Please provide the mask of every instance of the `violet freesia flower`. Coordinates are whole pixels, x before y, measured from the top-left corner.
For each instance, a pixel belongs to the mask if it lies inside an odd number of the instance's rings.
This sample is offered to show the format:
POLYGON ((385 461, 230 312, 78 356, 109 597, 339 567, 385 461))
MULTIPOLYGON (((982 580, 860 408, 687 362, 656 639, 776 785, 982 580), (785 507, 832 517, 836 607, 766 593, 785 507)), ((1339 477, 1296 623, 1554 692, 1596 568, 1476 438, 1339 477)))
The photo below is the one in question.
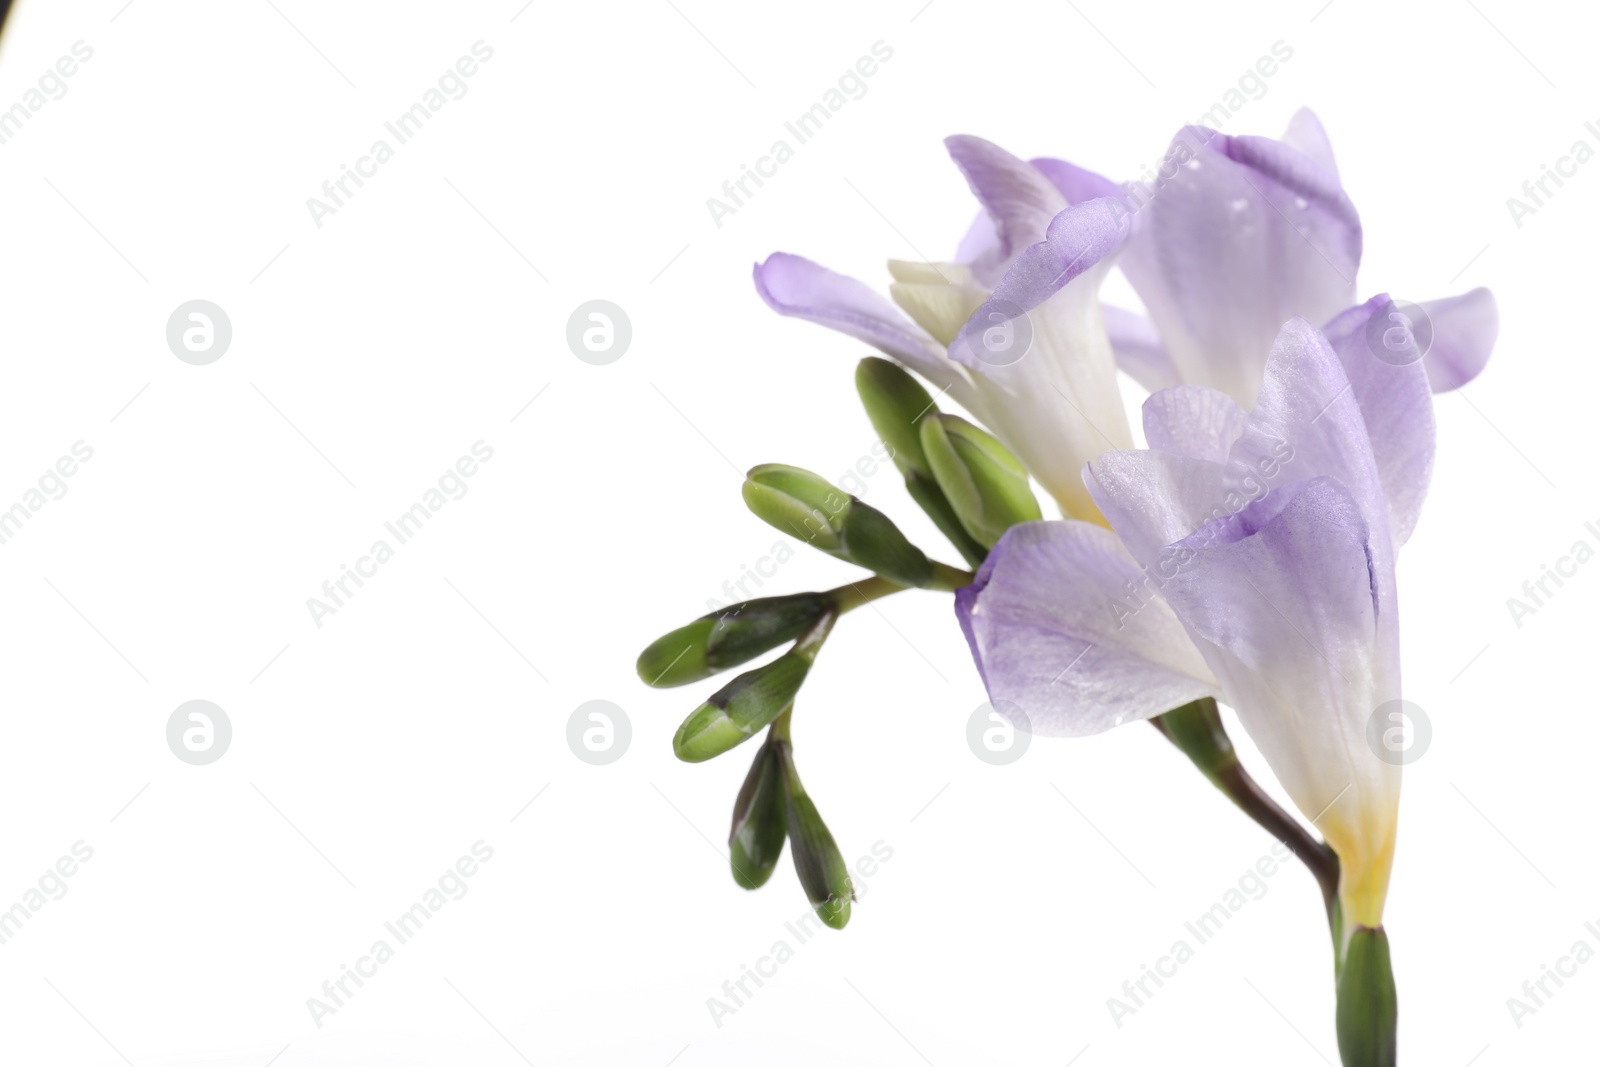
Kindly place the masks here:
POLYGON ((1370 324, 1393 309, 1385 296, 1337 316, 1327 337, 1301 318, 1284 325, 1270 351, 1255 408, 1247 413, 1222 391, 1185 384, 1153 393, 1143 408, 1150 449, 1107 452, 1090 463, 1084 479, 1115 533, 1081 522, 1036 522, 1016 526, 995 546, 971 586, 957 593, 957 611, 992 699, 1001 710, 1019 709, 1038 733, 1081 735, 1161 714, 1188 701, 1211 696, 1231 705, 1300 811, 1320 828, 1341 861, 1340 897, 1346 928, 1380 926, 1394 844, 1401 769, 1369 748, 1365 731, 1376 710, 1401 696, 1394 555, 1420 509, 1433 454, 1434 426, 1427 376, 1420 361, 1377 358, 1368 341, 1370 324))
MULTIPOLYGON (((754 269, 757 290, 776 311, 820 323, 866 341, 923 375, 983 421, 1022 461, 1070 517, 1101 521, 1076 475, 1083 463, 1103 450, 1129 447, 1131 440, 1115 385, 1115 366, 1152 391, 1183 382, 1219 389, 1244 406, 1254 402, 1267 354, 1282 322, 1297 316, 1322 325, 1353 304, 1362 243, 1360 220, 1341 184, 1327 135, 1313 113, 1303 109, 1294 116, 1283 139, 1223 135, 1201 127, 1185 127, 1150 180, 1122 185, 1059 159, 1024 161, 977 137, 953 136, 946 144, 983 208, 951 263, 890 262, 892 305, 866 285, 798 256, 778 252, 754 269), (1099 287, 1117 254, 1118 262, 1149 310, 1150 318, 1098 302, 1099 287)), ((1457 388, 1482 371, 1499 326, 1493 296, 1479 288, 1456 297, 1391 308, 1377 335, 1422 339, 1421 358, 1434 391, 1457 388)))
POLYGON ((1085 175, 1081 193, 1111 193, 1112 197, 1066 195, 1042 170, 979 138, 949 137, 946 146, 985 210, 950 263, 890 262, 892 305, 868 286, 796 255, 776 253, 754 269, 757 290, 780 313, 814 321, 868 342, 924 376, 985 423, 1056 500, 1066 515, 1098 521, 1100 515, 1080 479, 1082 464, 1105 449, 1132 446, 1116 382, 1117 352, 1107 326, 1127 328, 1126 358, 1138 360, 1159 347, 1146 323, 1129 313, 1100 309, 1098 288, 1130 230, 1130 218, 1115 186, 1057 162, 1058 173, 1085 175))
MULTIPOLYGON (((954 591, 957 615, 995 709, 1035 734, 1084 735, 1147 719, 1253 820, 1287 843, 1319 882, 1335 937, 1339 1048, 1348 1067, 1394 1064, 1398 1011, 1383 915, 1397 834, 1401 761, 1383 739, 1402 696, 1395 555, 1415 530, 1431 477, 1436 437, 1432 393, 1459 387, 1483 370, 1499 327, 1493 297, 1484 289, 1416 306, 1381 296, 1356 304, 1363 231, 1319 120, 1301 110, 1278 141, 1185 127, 1156 171, 1122 185, 1059 159, 1022 160, 977 137, 951 137, 945 144, 983 209, 949 262, 890 261, 888 296, 794 254, 775 253, 753 270, 758 293, 780 314, 811 320, 871 344, 938 387, 937 396, 886 360, 863 359, 855 381, 870 420, 893 449, 909 493, 977 574, 929 560, 886 518, 801 468, 767 464, 752 471, 744 495, 755 514, 779 527, 825 531, 816 547, 876 573, 830 592, 754 601, 669 632, 640 655, 639 674, 652 686, 700 679, 795 639, 792 650, 734 679, 693 712, 674 740, 680 759, 710 759, 766 727, 769 745, 789 752, 798 660, 811 663, 839 613, 910 587, 954 591), (1231 705, 1296 807, 1326 843, 1268 797, 1239 763, 1215 702, 1231 705), (1153 391, 1142 408, 1146 449, 1135 449, 1118 390, 1118 369, 1153 391), (1111 267, 1121 265, 1149 316, 1102 305, 1098 292, 1111 267), (1056 499, 1066 519, 1042 522, 1022 468, 1056 499), (767 625, 793 601, 821 613, 812 626, 767 625), (937 408, 946 394, 984 423, 989 434, 937 408), (740 730, 704 731, 705 714, 740 730)), ((791 804, 788 828, 769 819, 764 832, 802 844, 791 804)), ((738 863, 740 885, 763 882, 738 863)))
MULTIPOLYGON (((1320 326, 1356 301, 1356 277, 1364 243, 1359 217, 1341 182, 1327 133, 1310 109, 1295 114, 1282 139, 1225 135, 1198 125, 1179 130, 1156 172, 1127 186, 1122 196, 1137 222, 1119 264, 1150 313, 1165 351, 1147 349, 1123 367, 1150 389, 1183 382, 1219 389, 1248 407, 1259 388, 1266 356, 1282 324, 1295 315, 1320 326)), ((1481 289, 1401 310, 1399 321, 1421 338, 1425 367, 1435 392, 1458 388, 1482 371, 1496 338, 1497 312, 1490 292, 1481 289)), ((1054 174, 1071 165, 1040 159, 1034 165, 1054 174)), ((1077 186, 1104 189, 1074 166, 1077 186)), ((1124 321, 1121 327, 1130 337, 1136 326, 1124 321)))

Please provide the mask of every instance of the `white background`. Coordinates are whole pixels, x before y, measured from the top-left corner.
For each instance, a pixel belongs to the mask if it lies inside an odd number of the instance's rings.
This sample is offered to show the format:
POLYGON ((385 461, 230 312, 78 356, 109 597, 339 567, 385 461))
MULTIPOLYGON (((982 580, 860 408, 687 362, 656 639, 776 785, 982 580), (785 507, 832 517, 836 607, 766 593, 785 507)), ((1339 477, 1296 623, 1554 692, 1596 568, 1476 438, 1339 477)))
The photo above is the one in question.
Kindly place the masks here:
MULTIPOLYGON (((1115 1027, 1105 1003, 1228 889, 1271 843, 1144 726, 1076 742, 1043 739, 1006 769, 975 760, 963 730, 983 694, 945 596, 906 593, 842 622, 806 688, 794 719, 799 766, 848 858, 891 846, 844 933, 818 936, 719 1028, 705 1005, 807 910, 786 858, 766 889, 740 891, 719 853, 745 753, 691 767, 672 758, 673 728, 716 683, 656 693, 632 673, 645 642, 695 615, 779 539, 740 504, 738 470, 769 460, 840 474, 874 443, 850 384, 863 345, 769 313, 751 289, 751 262, 790 249, 881 285, 885 258, 948 258, 975 208, 940 139, 960 131, 1130 177, 1282 39, 1295 53, 1225 130, 1275 134, 1302 104, 1323 117, 1368 234, 1359 290, 1423 299, 1491 285, 1505 324, 1490 370, 1463 394, 1439 397, 1439 462, 1426 515, 1401 560, 1407 692, 1433 719, 1433 748, 1408 771, 1390 909, 1406 1062, 1448 1067, 1590 1060, 1600 964, 1587 966, 1519 1030, 1504 1003, 1600 920, 1594 824, 1596 562, 1517 628, 1505 602, 1600 520, 1594 465, 1593 255, 1600 163, 1590 164, 1518 229, 1504 202, 1598 120, 1591 25, 1576 4, 1351 1, 1241 4, 807 3, 785 8, 706 0, 340 4, 255 0, 23 0, 0 50, 0 108, 82 39, 95 54, 1 151, 5 380, 0 395, 0 507, 12 505, 79 439, 95 454, 0 552, 5 708, 0 764, 0 909, 82 839, 94 855, 0 952, 0 1061, 19 1064, 933 1064, 1335 1063, 1331 958, 1313 880, 1289 866, 1137 1014, 1115 1027), (429 525, 319 629, 305 604, 480 439, 495 454, 429 525), (495 854, 425 929, 319 1028, 305 1005, 479 839, 495 854), (704 204, 881 39, 894 58, 721 229, 704 204), (480 39, 494 58, 321 229, 305 204, 480 39), (175 759, 163 732, 174 707, 199 697, 226 709, 235 735, 221 761, 198 768, 175 759), (627 309, 634 342, 612 366, 580 363, 563 339, 571 310, 597 297, 627 309), (167 316, 196 297, 224 307, 235 338, 217 363, 190 367, 166 348, 167 316), (564 741, 568 715, 592 698, 625 708, 633 744, 609 767, 580 763, 564 741)), ((931 549, 938 539, 885 467, 863 492, 931 549)), ((803 549, 762 592, 827 588, 851 571, 803 549)))

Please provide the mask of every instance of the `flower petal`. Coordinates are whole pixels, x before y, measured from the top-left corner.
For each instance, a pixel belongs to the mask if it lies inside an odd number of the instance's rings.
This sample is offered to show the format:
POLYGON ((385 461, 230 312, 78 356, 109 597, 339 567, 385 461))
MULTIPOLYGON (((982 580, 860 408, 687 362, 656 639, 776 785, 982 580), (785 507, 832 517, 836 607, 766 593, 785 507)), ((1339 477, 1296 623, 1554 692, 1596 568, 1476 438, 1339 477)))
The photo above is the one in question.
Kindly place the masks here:
MULTIPOLYGON (((1027 312, 1042 304, 1074 280, 1120 250, 1130 230, 1128 211, 1120 201, 1102 198, 1071 206, 1057 214, 1050 222, 1043 240, 1022 251, 994 289, 990 305, 1007 305, 1019 312, 1027 312)), ((952 352, 952 357, 971 366, 982 362, 979 356, 969 350, 964 357, 952 352)))
POLYGON ((957 262, 928 262, 916 260, 902 260, 890 259, 887 264, 891 277, 897 282, 919 284, 937 284, 967 286, 978 286, 968 264, 957 262))
POLYGON ((1045 157, 1030 160, 1031 165, 1042 173, 1055 187, 1070 205, 1093 199, 1105 197, 1121 199, 1125 194, 1121 185, 1099 174, 1066 161, 1045 157))
POLYGON ((1334 178, 1339 178, 1331 142, 1321 122, 1309 108, 1301 108, 1291 118, 1282 138, 1282 142, 1298 150, 1316 163, 1334 178))
MULTIPOLYGON (((1355 501, 1373 534, 1375 565, 1393 567, 1388 508, 1363 412, 1341 361, 1325 337, 1307 321, 1296 318, 1285 324, 1272 350, 1257 403, 1239 440, 1233 445, 1224 478, 1224 488, 1248 501, 1259 499, 1273 486, 1328 475, 1340 482, 1355 501)), ((1236 511, 1245 505, 1230 502, 1227 510, 1236 511)))
POLYGON ((1165 596, 1196 641, 1250 735, 1301 812, 1317 824, 1337 852, 1363 913, 1345 919, 1372 926, 1379 920, 1393 846, 1400 780, 1399 767, 1378 758, 1365 739, 1368 721, 1381 705, 1400 697, 1398 626, 1392 569, 1373 566, 1380 549, 1356 501, 1333 477, 1319 477, 1277 488, 1237 513, 1207 526, 1178 546, 1195 554, 1165 585, 1165 596))
POLYGON ((1175 453, 1145 449, 1109 451, 1094 458, 1083 471, 1085 484, 1105 519, 1119 535, 1134 558, 1151 571, 1160 574, 1167 568, 1168 547, 1229 510, 1222 506, 1224 465, 1175 453))
POLYGON ((1008 703, 1022 709, 1034 734, 1077 736, 1101 732, 1121 723, 1152 717, 1204 696, 1217 696, 1219 691, 1184 629, 1158 596, 1129 594, 1145 576, 1109 530, 1083 522, 1033 522, 1012 527, 990 553, 973 584, 957 592, 957 612, 993 703, 1004 714, 1008 703))
POLYGON ((941 346, 885 299, 862 282, 832 271, 802 257, 779 252, 754 267, 755 286, 764 300, 778 313, 815 322, 867 342, 911 367, 939 386, 953 390, 959 401, 967 392, 965 373, 950 362, 941 346))
POLYGON ((958 245, 955 258, 963 264, 992 261, 1005 258, 1001 250, 1001 240, 995 223, 987 211, 979 210, 958 245))
POLYGON ((1151 314, 1184 381, 1223 390, 1247 407, 1253 403, 1267 354, 1282 323, 1297 315, 1321 323, 1354 302, 1354 280, 1361 253, 1361 229, 1356 212, 1334 173, 1295 147, 1265 138, 1225 136, 1200 127, 1188 127, 1177 135, 1154 185, 1130 194, 1140 205, 1138 229, 1120 264, 1151 314))
POLYGON ((977 282, 970 267, 961 263, 925 263, 891 260, 889 264, 890 273, 895 280, 890 286, 890 294, 895 303, 941 344, 948 346, 971 316, 988 297, 988 290, 977 282))
POLYGON ((1435 454, 1436 424, 1428 378, 1409 320, 1401 316, 1387 294, 1382 294, 1335 317, 1325 328, 1326 337, 1340 359, 1367 430, 1389 512, 1389 523, 1396 547, 1406 543, 1418 520, 1431 478, 1435 454))
POLYGON ((1179 383, 1181 379, 1165 349, 1154 323, 1141 314, 1104 303, 1102 311, 1118 367, 1146 389, 1153 392, 1179 383))
POLYGON ((1068 516, 1096 521, 1100 515, 1083 484, 1080 471, 1089 458, 1104 450, 1130 447, 1132 440, 1117 385, 1115 359, 1101 314, 1097 290, 1128 230, 1127 214, 1120 203, 1101 199, 1066 208, 1051 222, 1045 240, 1022 251, 986 303, 973 316, 950 347, 950 357, 970 369, 976 403, 969 406, 1054 497, 1068 516))
POLYGON ((1226 463, 1232 446, 1243 433, 1250 414, 1225 393, 1196 385, 1179 385, 1153 393, 1143 405, 1143 424, 1150 448, 1220 464, 1226 463))
POLYGON ((945 146, 993 223, 998 241, 993 247, 983 250, 971 264, 975 275, 987 286, 1000 278, 1018 251, 1042 239, 1052 220, 1068 203, 1045 175, 1023 160, 984 139, 968 135, 955 135, 945 139, 945 146))
POLYGON ((1432 325, 1432 340, 1424 362, 1433 392, 1445 392, 1458 388, 1475 378, 1485 367, 1498 336, 1499 322, 1496 301, 1488 289, 1481 287, 1459 296, 1424 302, 1420 305, 1430 318, 1432 325))
MULTIPOLYGON (((1226 464, 1179 453, 1156 451, 1108 452, 1093 459, 1084 480, 1103 514, 1141 562, 1164 575, 1173 568, 1174 544, 1212 520, 1235 513, 1279 485, 1329 475, 1339 480, 1357 501, 1379 547, 1375 565, 1393 567, 1386 501, 1363 416, 1338 356, 1318 331, 1302 319, 1287 322, 1272 349, 1257 404, 1230 447, 1226 464)), ((1175 400, 1153 398, 1159 412, 1175 400)))

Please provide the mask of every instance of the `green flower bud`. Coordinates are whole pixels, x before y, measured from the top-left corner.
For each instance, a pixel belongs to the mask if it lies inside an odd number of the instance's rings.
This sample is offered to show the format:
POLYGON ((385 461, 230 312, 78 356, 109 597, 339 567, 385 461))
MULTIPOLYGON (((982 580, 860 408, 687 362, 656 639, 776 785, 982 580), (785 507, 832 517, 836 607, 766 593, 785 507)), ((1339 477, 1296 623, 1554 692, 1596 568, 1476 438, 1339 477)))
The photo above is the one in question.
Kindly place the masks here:
POLYGON ((855 379, 858 392, 874 430, 889 449, 894 462, 903 475, 920 474, 931 479, 932 475, 918 432, 918 420, 934 409, 934 400, 916 379, 895 363, 878 357, 866 357, 858 366, 855 379))
POLYGON ((930 517, 941 532, 974 568, 983 562, 987 550, 967 533, 937 482, 922 443, 918 425, 922 418, 937 411, 934 400, 916 379, 895 363, 878 357, 866 357, 858 366, 856 376, 857 389, 872 425, 882 441, 890 449, 893 461, 904 476, 908 492, 930 517))
POLYGON ((826 480, 804 469, 780 464, 763 464, 751 469, 743 486, 743 498, 752 512, 776 528, 824 551, 833 552, 840 547, 839 534, 853 499, 826 480))
POLYGON ((933 565, 927 556, 907 539, 890 518, 878 510, 854 500, 848 512, 843 532, 844 550, 839 556, 901 585, 920 587, 928 585, 933 577, 933 565))
POLYGON ((788 742, 778 741, 773 743, 779 755, 787 804, 788 831, 796 873, 814 910, 825 924, 835 929, 843 929, 849 920, 854 893, 848 866, 832 836, 803 787, 795 768, 788 742))
POLYGON ((966 531, 983 546, 992 547, 1010 526, 1043 517, 1029 484, 1027 473, 1020 462, 993 436, 957 415, 931 414, 920 422, 920 438, 936 479, 966 531))
POLYGON ((636 666, 640 678, 653 687, 666 688, 700 681, 743 663, 797 637, 834 606, 833 598, 823 593, 804 593, 759 599, 738 603, 708 614, 655 640, 640 654, 636 666))
POLYGON ((933 566, 925 554, 910 543, 886 515, 845 493, 814 473, 786 465, 768 464, 752 468, 743 487, 744 500, 753 512, 770 524, 834 556, 870 570, 901 585, 923 587, 933 578, 933 566))
POLYGON ((736 798, 729 840, 730 864, 735 881, 745 889, 757 889, 769 880, 780 856, 787 836, 786 809, 779 758, 771 743, 762 745, 736 798))
POLYGON ((968 534, 943 491, 931 474, 910 473, 906 475, 905 482, 908 493, 922 508, 939 530, 958 551, 969 565, 975 569, 984 563, 988 549, 968 534))
POLYGON ((686 718, 674 736, 674 749, 678 758, 687 762, 702 762, 735 747, 772 722, 793 700, 808 672, 815 653, 791 651, 768 664, 738 675, 686 718))
POLYGON ((1382 927, 1372 928, 1357 926, 1351 934, 1337 982, 1336 1031, 1342 1062, 1353 1067, 1394 1067, 1397 1061, 1397 1001, 1387 937, 1382 927))

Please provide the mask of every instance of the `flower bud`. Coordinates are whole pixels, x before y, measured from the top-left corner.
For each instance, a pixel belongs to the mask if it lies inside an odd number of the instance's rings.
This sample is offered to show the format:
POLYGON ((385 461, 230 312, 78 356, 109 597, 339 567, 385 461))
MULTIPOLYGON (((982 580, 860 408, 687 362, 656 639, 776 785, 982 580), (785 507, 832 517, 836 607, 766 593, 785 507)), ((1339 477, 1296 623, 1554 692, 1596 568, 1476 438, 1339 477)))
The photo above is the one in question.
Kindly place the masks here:
POLYGON ((791 703, 808 673, 814 655, 791 650, 770 663, 737 676, 688 716, 680 726, 674 738, 674 750, 679 759, 689 762, 702 762, 733 748, 770 723, 791 703))
POLYGON ((977 568, 985 561, 988 549, 968 534, 945 494, 931 474, 910 473, 905 476, 905 484, 909 495, 918 503, 940 531, 971 567, 977 568))
POLYGON ((797 637, 834 606, 831 596, 823 593, 804 593, 744 601, 708 614, 655 640, 640 654, 636 667, 640 678, 653 687, 666 688, 699 681, 743 663, 797 637))
POLYGON ((858 365, 855 379, 858 392, 873 428, 889 450, 898 469, 905 475, 919 474, 931 478, 932 474, 918 432, 918 420, 934 409, 934 399, 909 373, 891 361, 876 357, 866 357, 858 365))
POLYGON ((840 547, 839 534, 853 498, 819 476, 800 468, 779 464, 763 464, 751 469, 743 486, 743 498, 752 512, 779 530, 824 551, 833 552, 840 547))
POLYGON ((787 806, 788 831, 796 873, 814 910, 825 924, 835 929, 843 929, 849 920, 852 902, 855 898, 848 867, 843 856, 804 788, 795 769, 791 750, 787 742, 778 741, 773 743, 779 755, 787 806))
POLYGON ((735 881, 745 889, 757 889, 769 880, 780 856, 787 836, 786 809, 779 758, 771 743, 762 746, 755 759, 736 799, 729 839, 730 864, 735 881))
POLYGON ((1010 526, 1043 517, 1031 489, 1025 468, 995 437, 957 415, 931 414, 920 422, 921 442, 936 479, 967 533, 985 547, 992 547, 1010 526))
POLYGON ((874 508, 843 492, 821 477, 801 468, 769 463, 751 469, 743 489, 744 499, 752 511, 770 524, 834 556, 870 570, 900 585, 922 587, 932 580, 933 566, 925 554, 910 543, 889 518, 874 508))
POLYGON ((937 410, 934 400, 915 378, 895 363, 876 357, 866 357, 858 366, 856 376, 857 389, 874 429, 891 452, 892 459, 904 477, 908 492, 970 565, 975 567, 983 561, 987 550, 967 533, 937 482, 922 443, 918 421, 937 410))

